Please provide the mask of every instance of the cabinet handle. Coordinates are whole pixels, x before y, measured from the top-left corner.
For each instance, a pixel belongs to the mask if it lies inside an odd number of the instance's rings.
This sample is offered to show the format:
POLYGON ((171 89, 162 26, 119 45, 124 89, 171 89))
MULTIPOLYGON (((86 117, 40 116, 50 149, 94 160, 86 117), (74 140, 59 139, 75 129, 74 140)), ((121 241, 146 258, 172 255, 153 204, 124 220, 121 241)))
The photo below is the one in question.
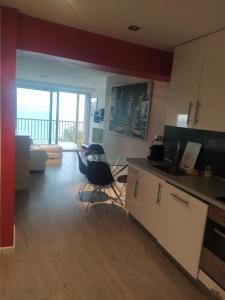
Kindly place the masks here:
POLYGON ((157 199, 156 203, 158 204, 156 205, 160 204, 161 198, 161 191, 162 185, 160 182, 158 185, 157 199))
POLYGON ((138 187, 138 180, 135 181, 134 195, 135 199, 137 197, 138 187))
POLYGON ((188 112, 187 121, 187 126, 188 126, 191 120, 190 121, 190 116, 193 105, 192 101, 190 101, 189 104, 188 112))
POLYGON ((225 238, 225 234, 216 228, 214 228, 214 232, 221 236, 223 238, 225 238))
POLYGON ((170 193, 171 196, 173 196, 173 198, 179 202, 180 202, 186 206, 189 206, 189 201, 183 199, 177 195, 173 193, 170 193))
POLYGON ((219 300, 223 300, 222 295, 221 297, 220 292, 215 290, 216 289, 211 288, 211 291, 214 296, 219 300))
POLYGON ((196 126, 198 122, 199 124, 199 112, 201 105, 201 104, 198 100, 197 102, 195 116, 194 126, 195 124, 196 126))

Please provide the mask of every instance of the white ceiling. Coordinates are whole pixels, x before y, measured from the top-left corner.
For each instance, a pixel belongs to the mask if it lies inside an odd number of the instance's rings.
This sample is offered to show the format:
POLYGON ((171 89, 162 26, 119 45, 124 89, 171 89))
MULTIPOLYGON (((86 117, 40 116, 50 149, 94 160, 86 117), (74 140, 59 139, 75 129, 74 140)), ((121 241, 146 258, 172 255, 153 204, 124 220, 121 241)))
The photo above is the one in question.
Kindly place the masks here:
POLYGON ((79 88, 88 89, 95 89, 105 84, 107 76, 114 74, 113 73, 105 72, 89 68, 75 63, 71 60, 42 54, 28 52, 22 51, 17 51, 17 65, 16 72, 17 82, 25 82, 42 83, 45 85, 57 85, 63 87, 79 88))
POLYGON ((37 0, 18 0, 0 0, 0 4, 3 5, 18 8, 19 12, 32 16, 48 20, 62 24, 113 37, 161 49, 169 50, 173 48, 177 45, 225 27, 225 0, 113 0, 109 1, 105 0, 47 0, 43 1, 37 0), (132 24, 140 26, 142 30, 135 32, 128 31, 127 27, 132 24))

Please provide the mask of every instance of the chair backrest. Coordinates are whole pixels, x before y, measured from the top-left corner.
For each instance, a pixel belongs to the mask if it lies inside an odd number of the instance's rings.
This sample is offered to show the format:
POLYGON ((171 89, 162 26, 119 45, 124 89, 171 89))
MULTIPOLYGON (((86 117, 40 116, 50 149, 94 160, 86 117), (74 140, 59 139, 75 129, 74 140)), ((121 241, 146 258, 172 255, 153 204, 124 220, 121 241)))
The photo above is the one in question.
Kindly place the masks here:
POLYGON ((113 177, 109 166, 107 163, 103 162, 102 162, 93 161, 88 163, 87 172, 87 174, 86 175, 90 183, 99 186, 105 186, 109 185, 114 182, 114 178, 113 177))
POLYGON ((99 144, 91 144, 91 146, 90 144, 86 153, 86 155, 99 154, 105 154, 103 147, 99 144))
POLYGON ((77 153, 79 164, 79 169, 80 173, 83 173, 81 174, 86 175, 87 171, 87 165, 83 162, 81 157, 79 151, 76 151, 77 153))

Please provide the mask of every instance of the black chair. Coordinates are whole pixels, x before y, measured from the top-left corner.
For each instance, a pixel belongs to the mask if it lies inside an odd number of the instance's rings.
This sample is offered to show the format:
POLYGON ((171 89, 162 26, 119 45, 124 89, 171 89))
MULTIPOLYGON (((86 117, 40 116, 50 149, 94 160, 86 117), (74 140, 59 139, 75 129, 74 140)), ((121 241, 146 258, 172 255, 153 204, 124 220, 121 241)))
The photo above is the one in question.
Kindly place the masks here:
POLYGON ((91 144, 91 146, 90 144, 86 153, 86 156, 94 154, 105 154, 103 147, 99 144, 91 144))
POLYGON ((86 175, 88 180, 90 184, 94 185, 94 190, 92 194, 89 202, 86 209, 87 210, 89 206, 92 201, 92 195, 96 192, 100 192, 103 188, 103 190, 108 187, 111 187, 116 196, 116 199, 112 198, 111 194, 109 189, 109 191, 111 200, 112 200, 115 205, 116 202, 123 206, 123 204, 118 193, 115 188, 114 185, 115 180, 114 179, 111 172, 110 168, 108 164, 104 162, 93 161, 88 164, 87 170, 87 174, 86 175))
POLYGON ((82 160, 81 156, 80 155, 79 151, 76 151, 77 153, 79 165, 79 170, 80 172, 83 176, 83 178, 81 182, 79 190, 80 200, 82 200, 83 192, 85 186, 87 182, 86 182, 87 166, 82 160))

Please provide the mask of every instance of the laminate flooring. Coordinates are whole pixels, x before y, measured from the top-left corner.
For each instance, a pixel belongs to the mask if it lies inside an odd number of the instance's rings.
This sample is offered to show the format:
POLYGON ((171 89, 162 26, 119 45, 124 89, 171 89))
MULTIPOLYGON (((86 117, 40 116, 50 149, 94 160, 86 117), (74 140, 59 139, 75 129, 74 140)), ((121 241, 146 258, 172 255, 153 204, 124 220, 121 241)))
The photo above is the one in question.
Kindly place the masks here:
POLYGON ((64 153, 62 163, 57 160, 50 160, 45 173, 32 173, 29 192, 16 192, 15 209, 16 239, 16 249, 14 253, 0 256, 0 300, 112 300, 206 300, 206 298, 163 253, 158 246, 140 226, 130 219, 123 208, 100 204, 96 205, 85 211, 86 203, 80 202, 77 195, 81 178, 78 169, 76 153, 64 153), (108 214, 104 214, 107 208, 108 214))

